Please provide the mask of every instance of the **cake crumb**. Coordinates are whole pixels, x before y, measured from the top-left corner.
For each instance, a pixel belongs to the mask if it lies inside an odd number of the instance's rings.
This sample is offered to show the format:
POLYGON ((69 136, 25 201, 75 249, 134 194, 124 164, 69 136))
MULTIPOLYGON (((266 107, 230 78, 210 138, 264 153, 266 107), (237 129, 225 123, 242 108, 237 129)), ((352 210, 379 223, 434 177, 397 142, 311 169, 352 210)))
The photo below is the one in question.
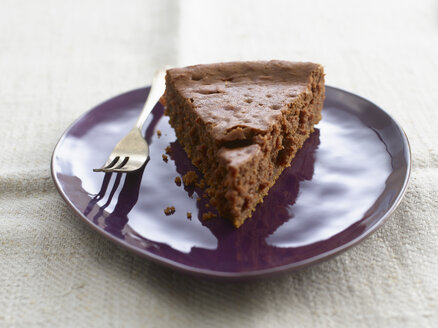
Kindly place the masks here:
POLYGON ((196 184, 197 187, 201 189, 204 189, 205 187, 205 180, 203 179, 201 179, 199 183, 196 184))
POLYGON ((206 208, 210 208, 210 204, 208 202, 205 206, 206 208))
POLYGON ((187 212, 187 218, 190 219, 192 218, 192 213, 191 212, 187 212))
POLYGON ((177 186, 181 186, 181 179, 178 175, 176 178, 175 176, 175 182, 177 186))
POLYGON ((214 190, 210 187, 205 190, 208 196, 210 196, 210 198, 213 198, 215 194, 214 190))
POLYGON ((168 161, 168 156, 164 154, 162 156, 163 161, 167 163, 168 161))
POLYGON ((168 216, 171 215, 175 213, 175 207, 173 206, 171 206, 164 209, 165 216, 166 215, 168 216))
POLYGON ((188 171, 183 177, 183 182, 185 186, 187 186, 194 185, 196 182, 198 177, 195 171, 188 171))
POLYGON ((171 146, 167 146, 165 149, 165 153, 170 155, 172 153, 172 149, 171 146))
POLYGON ((203 214, 202 218, 204 221, 209 220, 217 216, 215 215, 217 214, 215 214, 210 211, 208 212, 203 214))
POLYGON ((162 134, 163 133, 159 130, 156 131, 158 137, 160 138, 162 134))

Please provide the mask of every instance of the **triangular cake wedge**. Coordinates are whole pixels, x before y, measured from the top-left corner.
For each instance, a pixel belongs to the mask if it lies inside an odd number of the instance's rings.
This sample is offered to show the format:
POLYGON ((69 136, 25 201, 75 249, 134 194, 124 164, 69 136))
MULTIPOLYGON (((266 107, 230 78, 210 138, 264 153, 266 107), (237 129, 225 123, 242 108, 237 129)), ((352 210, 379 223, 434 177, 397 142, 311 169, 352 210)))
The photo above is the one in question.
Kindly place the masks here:
POLYGON ((275 182, 285 167, 289 166, 296 153, 314 130, 314 125, 319 122, 324 99, 324 75, 322 66, 314 63, 275 61, 259 61, 255 62, 235 62, 190 66, 183 68, 175 68, 167 71, 165 100, 166 106, 166 113, 179 141, 194 164, 200 169, 209 188, 208 193, 221 216, 228 218, 237 228, 248 218, 275 182))

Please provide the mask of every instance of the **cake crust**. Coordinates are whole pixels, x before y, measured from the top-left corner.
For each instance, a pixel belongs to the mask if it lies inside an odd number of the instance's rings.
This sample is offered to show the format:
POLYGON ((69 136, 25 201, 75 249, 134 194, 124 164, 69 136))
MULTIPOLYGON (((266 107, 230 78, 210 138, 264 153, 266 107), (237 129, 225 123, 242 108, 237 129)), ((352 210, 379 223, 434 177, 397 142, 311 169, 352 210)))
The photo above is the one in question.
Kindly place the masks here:
POLYGON ((195 165, 201 170, 209 187, 209 193, 220 214, 230 219, 238 228, 261 201, 285 167, 289 166, 293 157, 313 130, 313 126, 321 119, 321 111, 324 98, 324 75, 322 66, 317 64, 278 61, 266 62, 235 62, 192 66, 168 70, 166 78, 166 112, 180 142, 195 165))

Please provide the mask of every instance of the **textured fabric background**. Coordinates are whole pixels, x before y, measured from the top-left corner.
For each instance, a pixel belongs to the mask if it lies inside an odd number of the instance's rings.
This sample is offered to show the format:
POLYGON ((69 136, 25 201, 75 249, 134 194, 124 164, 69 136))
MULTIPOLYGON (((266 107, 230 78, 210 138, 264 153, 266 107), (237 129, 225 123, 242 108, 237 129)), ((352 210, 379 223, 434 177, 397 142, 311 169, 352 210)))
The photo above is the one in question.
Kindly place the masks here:
POLYGON ((108 327, 222 327, 436 327, 438 320, 438 102, 438 2, 430 0, 414 1, 229 1, 159 0, 155 1, 45 0, 34 1, 0 0, 0 327, 51 326, 108 327), (327 83, 359 94, 382 106, 403 126, 410 139, 413 153, 413 168, 410 185, 402 204, 381 229, 359 245, 337 257, 304 270, 275 279, 252 283, 228 284, 201 281, 160 267, 121 249, 89 229, 67 206, 55 190, 49 171, 51 153, 60 135, 75 118, 96 104, 119 93, 145 85, 156 68, 162 64, 183 65, 203 62, 273 58, 277 59, 317 61, 325 65, 327 83))

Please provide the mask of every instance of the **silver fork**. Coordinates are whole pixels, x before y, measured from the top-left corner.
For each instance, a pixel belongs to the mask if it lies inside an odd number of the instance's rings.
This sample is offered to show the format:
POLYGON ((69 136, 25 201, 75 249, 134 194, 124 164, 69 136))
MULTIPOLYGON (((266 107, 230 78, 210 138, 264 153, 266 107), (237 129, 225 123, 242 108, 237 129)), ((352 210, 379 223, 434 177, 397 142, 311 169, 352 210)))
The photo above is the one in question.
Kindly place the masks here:
POLYGON ((162 95, 165 90, 165 81, 166 67, 156 72, 154 76, 149 94, 142 111, 135 125, 131 130, 114 148, 105 164, 100 168, 92 170, 95 172, 131 172, 140 169, 146 162, 149 156, 149 147, 146 141, 142 135, 141 130, 147 118, 162 95))

